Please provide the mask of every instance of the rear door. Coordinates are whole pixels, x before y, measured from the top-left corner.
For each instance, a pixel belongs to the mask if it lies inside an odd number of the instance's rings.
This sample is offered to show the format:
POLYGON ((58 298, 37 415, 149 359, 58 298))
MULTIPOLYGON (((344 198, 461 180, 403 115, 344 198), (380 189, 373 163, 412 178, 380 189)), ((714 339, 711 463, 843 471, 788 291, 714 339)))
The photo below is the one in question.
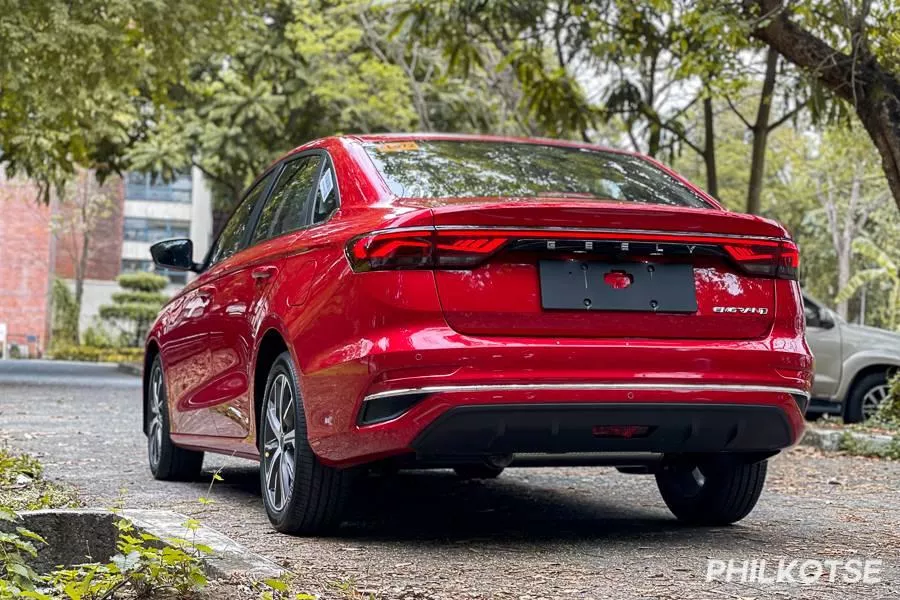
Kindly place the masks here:
POLYGON ((231 271, 221 280, 220 288, 232 301, 221 315, 221 338, 213 339, 211 344, 236 363, 224 372, 223 384, 217 391, 223 400, 221 410, 228 418, 220 429, 221 436, 244 438, 250 433, 253 413, 253 379, 251 370, 258 334, 257 327, 265 313, 274 309, 265 301, 271 287, 286 279, 299 289, 304 286, 295 278, 304 274, 304 269, 289 257, 296 247, 297 236, 309 226, 315 181, 321 167, 322 157, 316 153, 286 161, 280 170, 268 198, 259 205, 252 232, 248 232, 248 247, 235 257, 240 260, 240 267, 231 271))
POLYGON ((186 428, 178 433, 207 434, 239 438, 249 425, 251 415, 235 407, 245 405, 250 388, 249 370, 250 352, 248 336, 248 321, 257 296, 249 253, 246 249, 251 228, 261 202, 266 196, 278 172, 279 167, 269 171, 255 183, 227 222, 212 248, 207 263, 207 270, 198 278, 196 291, 203 304, 203 314, 196 320, 205 335, 202 351, 205 356, 203 371, 195 372, 194 376, 199 382, 190 395, 185 397, 179 407, 185 414, 186 428))

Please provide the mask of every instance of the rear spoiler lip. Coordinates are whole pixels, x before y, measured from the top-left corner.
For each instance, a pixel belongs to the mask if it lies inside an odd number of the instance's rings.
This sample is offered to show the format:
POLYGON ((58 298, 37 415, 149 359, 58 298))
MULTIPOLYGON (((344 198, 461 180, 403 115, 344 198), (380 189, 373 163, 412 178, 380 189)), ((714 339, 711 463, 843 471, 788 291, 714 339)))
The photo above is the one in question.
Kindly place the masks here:
POLYGON ((599 228, 549 227, 518 227, 487 225, 466 226, 462 225, 437 225, 388 228, 373 230, 365 235, 372 235, 382 233, 418 232, 467 231, 482 231, 496 233, 507 233, 513 236, 517 233, 536 234, 546 233, 551 234, 555 237, 561 234, 584 235, 597 235, 610 236, 621 235, 625 237, 637 235, 644 236, 658 236, 662 238, 679 238, 709 238, 712 244, 718 239, 751 240, 759 240, 775 242, 794 241, 788 236, 771 236, 748 234, 701 232, 672 230, 625 229, 611 228, 599 228))

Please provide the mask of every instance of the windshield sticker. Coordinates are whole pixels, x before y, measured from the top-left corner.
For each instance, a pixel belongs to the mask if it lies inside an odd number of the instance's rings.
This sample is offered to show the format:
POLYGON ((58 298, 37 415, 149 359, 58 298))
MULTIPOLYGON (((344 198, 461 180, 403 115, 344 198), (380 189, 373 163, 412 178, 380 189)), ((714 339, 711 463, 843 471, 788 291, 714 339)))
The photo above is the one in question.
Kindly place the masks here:
POLYGON ((331 170, 329 167, 323 174, 319 182, 319 189, 321 196, 323 200, 327 199, 330 193, 333 189, 333 182, 331 170))
POLYGON ((398 152, 415 151, 419 149, 418 144, 414 141, 406 141, 404 142, 392 142, 376 144, 376 150, 387 153, 394 152, 398 152))

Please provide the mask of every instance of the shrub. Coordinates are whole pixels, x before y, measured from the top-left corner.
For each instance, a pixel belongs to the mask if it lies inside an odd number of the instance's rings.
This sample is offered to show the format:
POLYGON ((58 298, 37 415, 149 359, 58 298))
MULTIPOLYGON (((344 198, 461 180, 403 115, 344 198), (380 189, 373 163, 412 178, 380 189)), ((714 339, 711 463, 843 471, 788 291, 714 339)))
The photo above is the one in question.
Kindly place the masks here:
POLYGON ((101 348, 90 346, 65 345, 55 347, 51 352, 51 357, 57 360, 65 360, 95 362, 114 362, 118 363, 139 362, 143 356, 143 348, 128 347, 124 348, 101 348))
POLYGON ((99 312, 101 318, 116 326, 126 334, 131 345, 140 346, 145 338, 147 331, 161 308, 167 300, 167 296, 160 291, 169 283, 166 277, 147 272, 121 274, 117 279, 119 285, 124 291, 113 294, 112 304, 101 306, 99 312))
POLYGON ((78 309, 74 296, 68 286, 61 279, 54 279, 52 286, 52 323, 51 338, 54 344, 60 344, 65 345, 78 343, 78 309))
POLYGON ((890 393, 889 397, 882 405, 879 410, 878 419, 887 423, 891 423, 900 426, 900 371, 889 380, 890 388, 890 393))
POLYGON ((108 349, 116 347, 118 344, 113 340, 113 335, 100 324, 96 324, 88 327, 83 333, 82 338, 84 345, 91 347, 108 349))

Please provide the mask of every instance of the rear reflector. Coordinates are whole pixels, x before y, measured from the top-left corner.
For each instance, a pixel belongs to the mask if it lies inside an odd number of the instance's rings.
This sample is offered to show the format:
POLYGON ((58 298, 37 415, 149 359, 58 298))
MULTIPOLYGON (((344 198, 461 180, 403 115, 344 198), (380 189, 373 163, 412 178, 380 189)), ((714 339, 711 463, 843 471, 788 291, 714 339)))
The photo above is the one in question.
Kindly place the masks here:
POLYGON ((639 425, 599 425, 592 428, 592 432, 595 437, 629 439, 639 437, 646 437, 650 432, 650 427, 639 425))
POLYGON ((558 230, 519 230, 509 229, 457 230, 417 229, 412 230, 375 232, 354 238, 347 244, 347 254, 354 271, 417 269, 465 269, 477 266, 514 242, 538 242, 546 239, 546 250, 563 249, 565 242, 578 242, 595 251, 603 251, 600 247, 591 246, 593 242, 620 244, 623 251, 632 243, 632 252, 637 244, 661 245, 689 247, 692 254, 699 247, 725 256, 749 275, 797 280, 799 266, 799 253, 796 245, 790 240, 761 239, 660 232, 638 232, 558 230))

